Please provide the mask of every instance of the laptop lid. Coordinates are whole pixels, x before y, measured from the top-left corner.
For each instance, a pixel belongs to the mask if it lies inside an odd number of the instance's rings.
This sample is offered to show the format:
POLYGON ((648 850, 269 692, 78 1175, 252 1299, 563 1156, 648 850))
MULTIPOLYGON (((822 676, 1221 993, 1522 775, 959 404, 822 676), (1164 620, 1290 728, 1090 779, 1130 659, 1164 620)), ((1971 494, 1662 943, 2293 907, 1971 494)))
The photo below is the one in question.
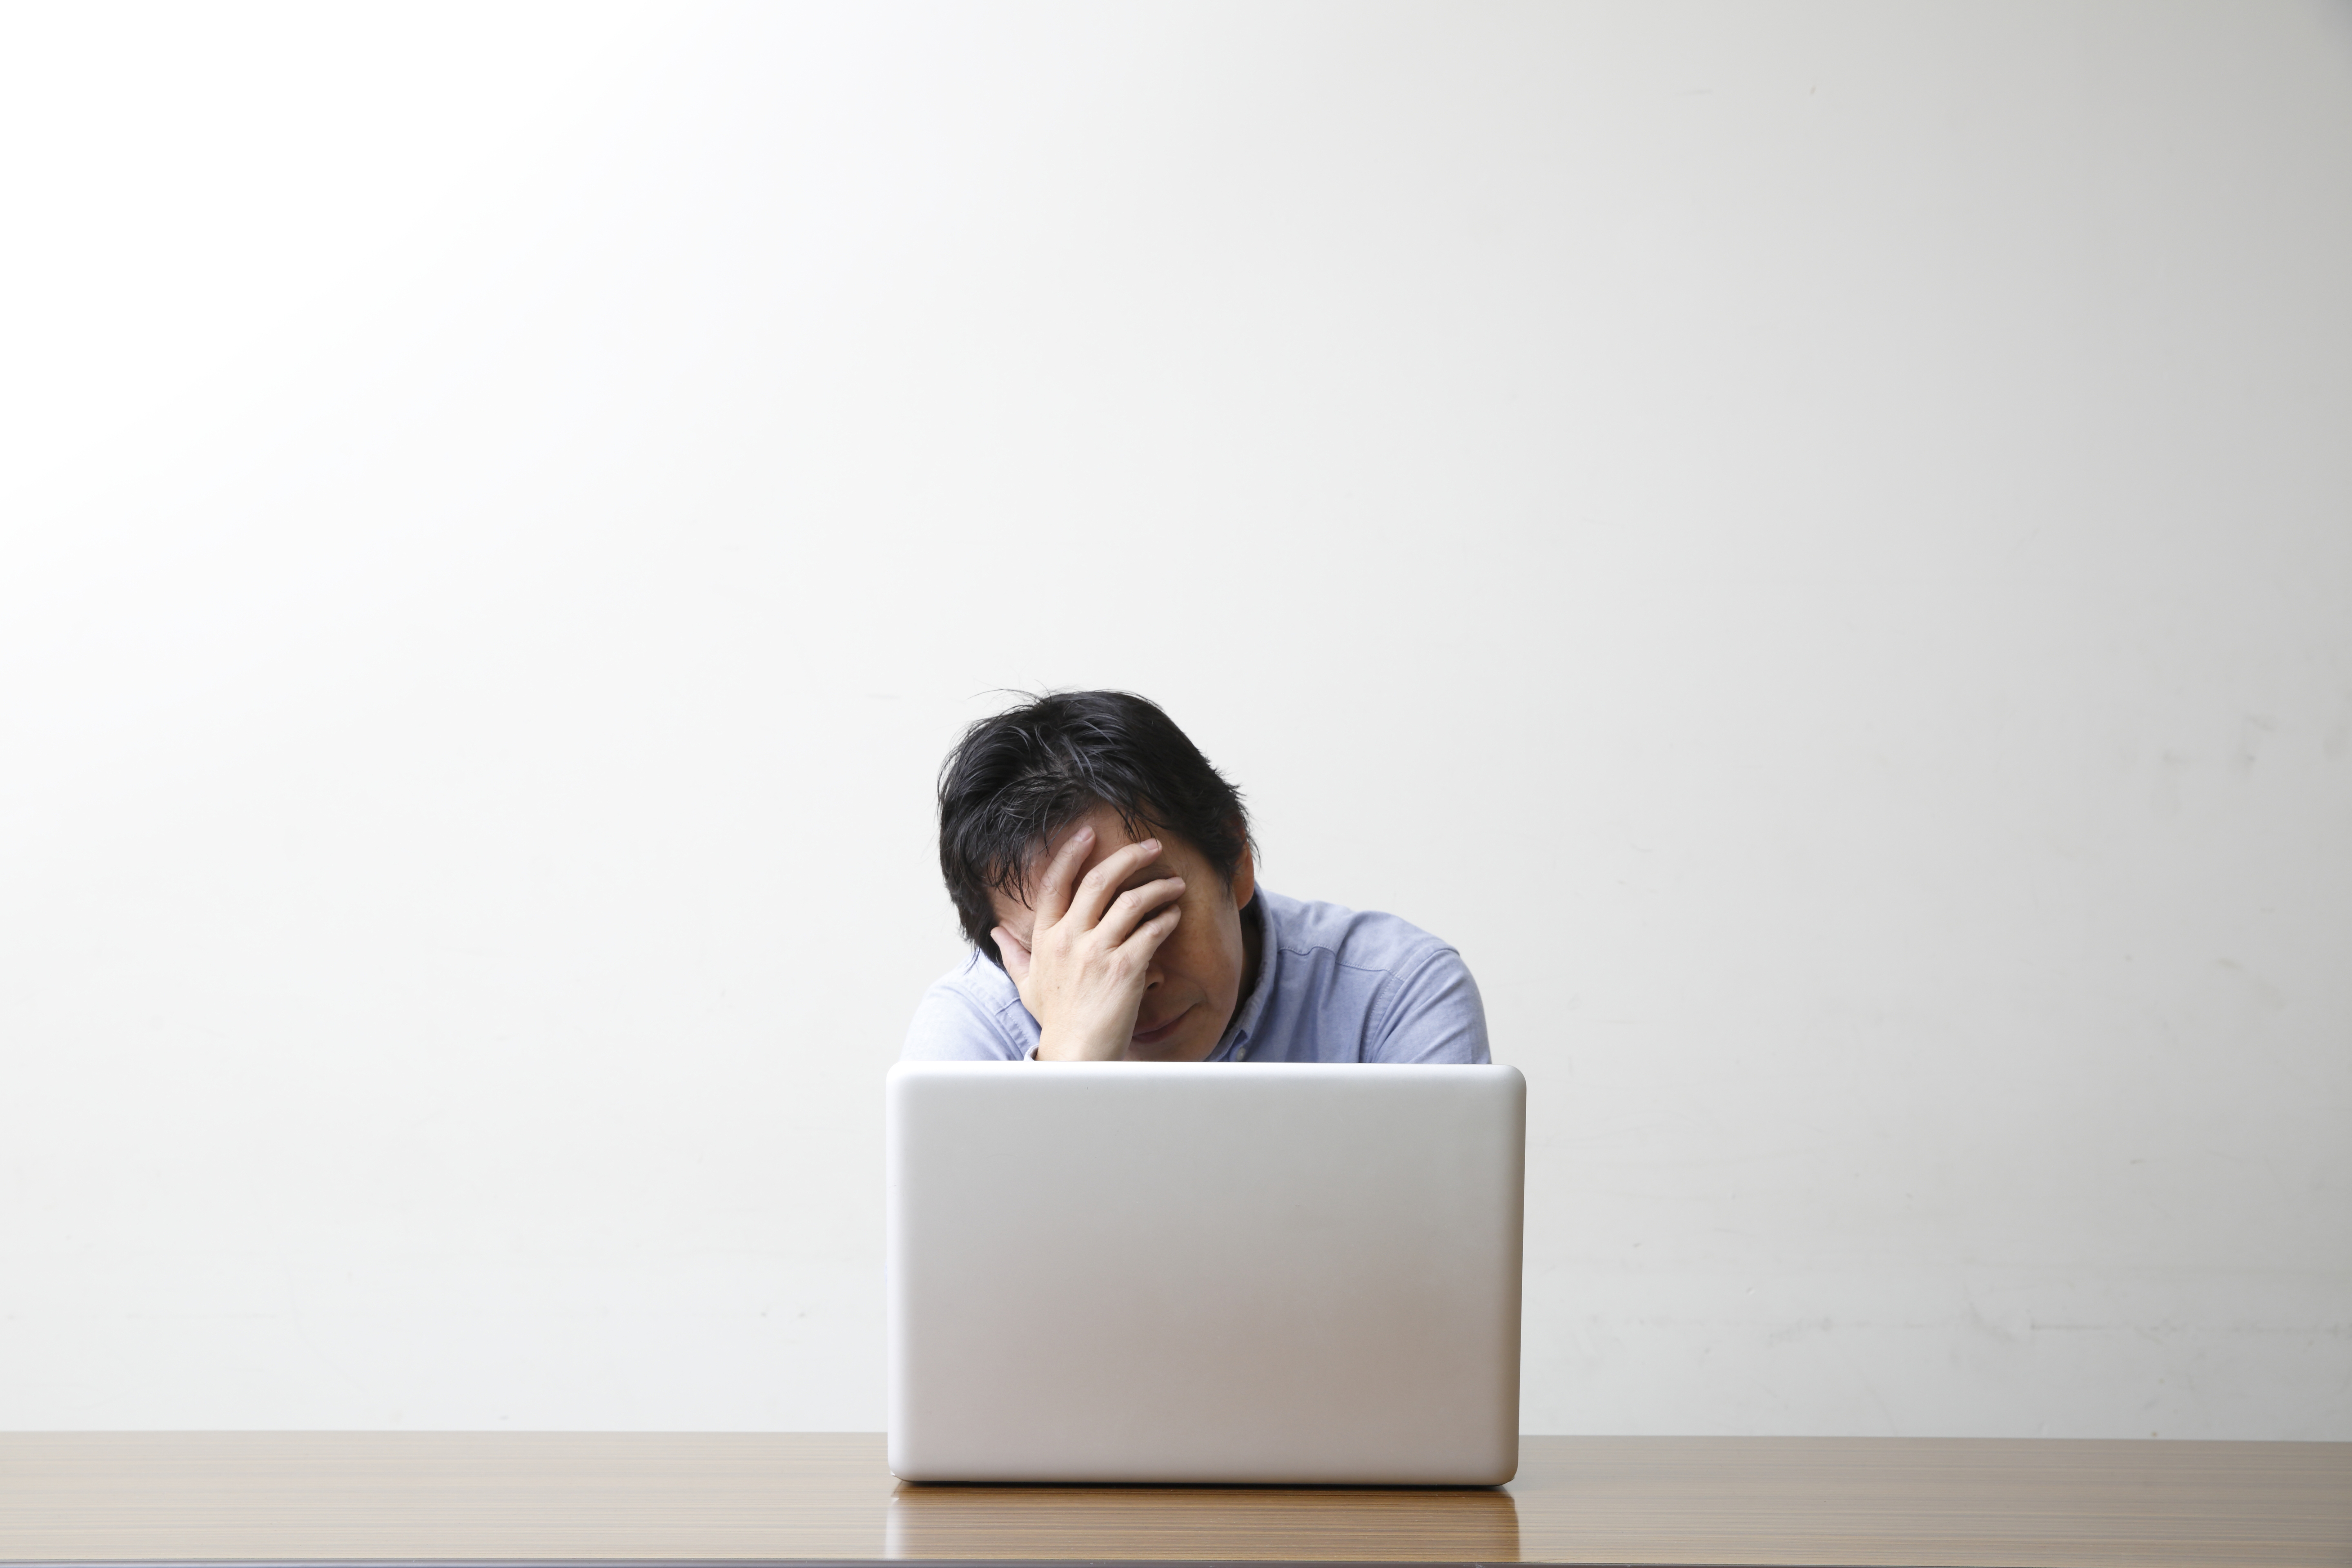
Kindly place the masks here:
POLYGON ((889 1467, 905 1480, 1496 1485, 1517 1468, 1525 1080, 1507 1066, 1014 1063, 901 1063, 887 1081, 889 1467))

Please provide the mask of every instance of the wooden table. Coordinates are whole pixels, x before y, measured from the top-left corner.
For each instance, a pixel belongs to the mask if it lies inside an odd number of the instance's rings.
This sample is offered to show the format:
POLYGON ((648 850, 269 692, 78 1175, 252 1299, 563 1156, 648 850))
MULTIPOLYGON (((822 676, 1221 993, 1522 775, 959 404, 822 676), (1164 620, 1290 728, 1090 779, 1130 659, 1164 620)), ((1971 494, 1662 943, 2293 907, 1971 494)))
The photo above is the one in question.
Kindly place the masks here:
POLYGON ((2352 1565, 2352 1444, 1528 1437, 1518 1479, 1504 1489, 919 1487, 896 1483, 872 1435, 0 1434, 0 1562, 260 1562, 1066 1560, 1500 1562, 1717 1564, 2136 1565, 2352 1565))

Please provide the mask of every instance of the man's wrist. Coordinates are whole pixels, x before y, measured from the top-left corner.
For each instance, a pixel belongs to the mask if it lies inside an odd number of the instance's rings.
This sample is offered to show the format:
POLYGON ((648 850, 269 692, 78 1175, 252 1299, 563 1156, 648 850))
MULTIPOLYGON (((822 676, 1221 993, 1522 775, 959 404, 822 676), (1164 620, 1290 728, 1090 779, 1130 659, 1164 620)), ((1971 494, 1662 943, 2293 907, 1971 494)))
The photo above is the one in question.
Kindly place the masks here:
POLYGON ((1036 1060, 1046 1061, 1117 1060, 1124 1056, 1125 1039, 1114 1041, 1080 1037, 1074 1039, 1066 1032, 1049 1028, 1044 1030, 1034 1054, 1036 1060))

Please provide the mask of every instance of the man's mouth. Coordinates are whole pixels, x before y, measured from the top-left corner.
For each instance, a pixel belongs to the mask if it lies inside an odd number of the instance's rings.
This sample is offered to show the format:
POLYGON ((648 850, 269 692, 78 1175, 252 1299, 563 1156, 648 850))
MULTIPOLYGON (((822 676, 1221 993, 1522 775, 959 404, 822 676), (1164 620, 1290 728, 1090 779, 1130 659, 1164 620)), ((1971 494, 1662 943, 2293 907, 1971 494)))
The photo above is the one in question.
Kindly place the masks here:
POLYGON ((1149 1047, 1161 1043, 1171 1037, 1185 1020, 1192 1009, 1188 1007, 1163 1024, 1146 1029, 1139 1029, 1131 1035, 1130 1043, 1135 1046, 1149 1047))

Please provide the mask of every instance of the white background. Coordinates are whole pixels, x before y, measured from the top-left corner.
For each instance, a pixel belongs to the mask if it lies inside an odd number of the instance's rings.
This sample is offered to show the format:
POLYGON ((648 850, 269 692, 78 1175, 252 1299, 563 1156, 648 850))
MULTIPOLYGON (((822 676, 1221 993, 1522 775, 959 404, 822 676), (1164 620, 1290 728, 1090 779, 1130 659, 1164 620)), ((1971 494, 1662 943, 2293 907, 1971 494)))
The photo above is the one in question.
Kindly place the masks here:
POLYGON ((1460 946, 1532 1094, 1525 1418, 1529 1431, 2352 1437, 2352 10, 2214 4, 974 6, 715 9, 9 8, 0 18, 0 1415, 6 1427, 871 1428, 880 1426, 879 1084, 917 994, 958 952, 929 835, 931 772, 959 729, 1011 687, 1126 685, 1159 698, 1250 795, 1272 888, 1402 913, 1460 946))

